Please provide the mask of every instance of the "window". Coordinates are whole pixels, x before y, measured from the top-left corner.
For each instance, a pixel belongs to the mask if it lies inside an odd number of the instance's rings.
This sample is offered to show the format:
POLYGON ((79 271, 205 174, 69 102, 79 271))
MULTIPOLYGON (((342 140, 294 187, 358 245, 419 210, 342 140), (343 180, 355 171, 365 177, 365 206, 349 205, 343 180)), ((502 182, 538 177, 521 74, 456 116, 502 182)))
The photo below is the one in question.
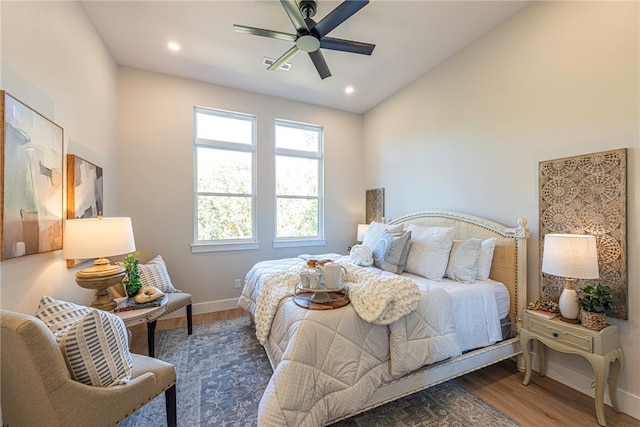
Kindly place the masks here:
MULTIPOLYGON (((212 244, 237 244, 233 249, 257 248, 255 233, 255 174, 256 120, 254 116, 231 112, 195 107, 194 112, 195 150, 195 185, 194 210, 196 214, 194 232, 194 252, 214 249, 205 247, 212 244)), ((228 246, 222 250, 229 250, 228 246)))
POLYGON ((280 120, 275 120, 275 127, 276 214, 276 240, 318 240, 323 239, 323 223, 322 180, 323 163, 322 150, 323 141, 322 128, 318 126, 303 124, 280 120))

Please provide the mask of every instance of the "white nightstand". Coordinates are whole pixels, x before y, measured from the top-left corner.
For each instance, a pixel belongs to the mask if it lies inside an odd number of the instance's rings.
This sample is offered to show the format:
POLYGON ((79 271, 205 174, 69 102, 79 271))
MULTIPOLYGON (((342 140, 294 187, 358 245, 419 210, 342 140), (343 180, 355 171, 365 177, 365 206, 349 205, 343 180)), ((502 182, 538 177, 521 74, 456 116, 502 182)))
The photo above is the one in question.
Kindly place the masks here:
POLYGON ((520 339, 525 365, 525 376, 523 384, 527 386, 531 377, 531 366, 529 346, 529 341, 535 339, 544 345, 539 345, 540 361, 540 375, 545 376, 545 346, 564 353, 574 353, 582 356, 589 360, 595 372, 595 406, 599 425, 606 426, 604 407, 604 392, 606 380, 609 373, 609 394, 613 409, 619 413, 617 398, 617 383, 622 361, 622 354, 619 347, 618 326, 610 325, 600 331, 594 331, 577 324, 571 324, 555 319, 547 319, 529 313, 525 311, 523 315, 523 327, 521 331, 520 339))

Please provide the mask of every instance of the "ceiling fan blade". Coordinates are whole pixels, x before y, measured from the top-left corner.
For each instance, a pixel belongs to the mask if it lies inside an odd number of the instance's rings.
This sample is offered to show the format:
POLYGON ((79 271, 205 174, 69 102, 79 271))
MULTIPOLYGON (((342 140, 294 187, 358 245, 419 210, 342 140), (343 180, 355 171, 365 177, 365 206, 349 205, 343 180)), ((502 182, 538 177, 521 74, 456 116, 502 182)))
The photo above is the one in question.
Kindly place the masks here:
POLYGON ((314 29, 320 37, 323 37, 362 8, 368 4, 370 0, 346 0, 338 6, 315 25, 314 29))
POLYGON ((302 51, 295 45, 279 58, 271 65, 266 69, 271 70, 277 70, 284 64, 292 59, 302 51))
POLYGON ((269 30, 246 26, 242 25, 234 24, 233 26, 235 32, 266 37, 271 38, 288 41, 295 42, 297 35, 291 34, 269 30))
POLYGON ((376 45, 367 43, 347 40, 340 39, 328 37, 323 37, 320 42, 320 47, 326 49, 341 51, 360 54, 367 55, 371 55, 376 45))
POLYGON ((331 73, 325 60, 320 50, 317 50, 313 52, 308 52, 311 59, 321 78, 324 79, 331 76, 331 73))
POLYGON ((309 29, 299 9, 298 5, 295 0, 280 0, 285 10, 289 17, 297 32, 308 32, 309 29))

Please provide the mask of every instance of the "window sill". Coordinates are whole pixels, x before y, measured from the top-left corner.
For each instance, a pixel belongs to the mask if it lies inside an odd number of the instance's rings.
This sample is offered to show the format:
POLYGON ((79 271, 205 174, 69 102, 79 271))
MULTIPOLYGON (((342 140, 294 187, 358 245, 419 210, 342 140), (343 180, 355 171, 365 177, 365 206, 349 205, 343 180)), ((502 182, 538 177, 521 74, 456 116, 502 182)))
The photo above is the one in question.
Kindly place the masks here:
POLYGON ((302 239, 300 240, 277 240, 273 241, 273 248, 286 248, 295 247, 316 246, 322 246, 326 245, 326 239, 302 239))
POLYGON ((259 249, 259 242, 229 242, 219 243, 191 243, 191 252, 194 253, 216 252, 231 251, 254 250, 259 249))

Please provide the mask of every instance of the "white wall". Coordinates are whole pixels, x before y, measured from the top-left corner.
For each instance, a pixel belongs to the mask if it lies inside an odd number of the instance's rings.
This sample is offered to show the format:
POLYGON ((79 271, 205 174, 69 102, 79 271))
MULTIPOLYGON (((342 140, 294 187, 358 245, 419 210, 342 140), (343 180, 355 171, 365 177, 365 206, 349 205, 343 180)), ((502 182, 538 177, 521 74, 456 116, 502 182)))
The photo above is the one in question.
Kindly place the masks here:
MULTIPOLYGON (((639 143, 639 2, 536 2, 366 114, 364 120, 365 188, 385 187, 387 215, 391 218, 418 210, 441 209, 472 213, 514 226, 519 216, 527 217, 532 234, 529 244, 528 274, 530 302, 539 297, 538 224, 538 162, 547 160, 627 147, 627 240, 628 246, 629 320, 610 319, 620 330, 621 344, 625 359, 619 383, 618 399, 624 411, 640 419, 640 341, 640 288, 636 285, 640 282, 639 177, 640 170, 639 143)), ((591 395, 592 370, 584 359, 551 352, 549 376, 591 395)))
POLYGON ((153 252, 161 254, 165 260, 174 285, 193 294, 195 313, 235 307, 241 289, 234 289, 234 279, 242 279, 254 263, 261 260, 294 256, 303 253, 345 252, 348 245, 355 240, 356 224, 363 220, 364 190, 361 179, 361 115, 354 114, 130 68, 121 67, 119 71, 118 138, 120 145, 121 172, 119 190, 122 213, 132 217, 137 246, 150 248, 153 252), (204 253, 192 254, 190 246, 193 236, 193 109, 195 105, 253 114, 257 117, 258 175, 257 229, 260 246, 259 250, 204 253), (278 118, 321 125, 324 129, 325 181, 325 228, 326 246, 272 249, 275 230, 274 162, 273 151, 273 118, 278 118))
MULTIPOLYGON (((116 140, 116 94, 117 66, 93 28, 80 4, 75 2, 11 2, 1 1, 0 5, 1 33, 2 38, 0 87, 16 98, 60 125, 64 130, 64 154, 75 154, 104 168, 104 203, 106 216, 118 216, 119 200, 117 189, 118 156, 116 140)), ((59 251, 7 260, 0 263, 0 307, 33 314, 42 295, 48 295, 83 304, 91 303, 94 292, 78 287, 74 279, 75 271, 86 266, 67 269, 59 251)))

